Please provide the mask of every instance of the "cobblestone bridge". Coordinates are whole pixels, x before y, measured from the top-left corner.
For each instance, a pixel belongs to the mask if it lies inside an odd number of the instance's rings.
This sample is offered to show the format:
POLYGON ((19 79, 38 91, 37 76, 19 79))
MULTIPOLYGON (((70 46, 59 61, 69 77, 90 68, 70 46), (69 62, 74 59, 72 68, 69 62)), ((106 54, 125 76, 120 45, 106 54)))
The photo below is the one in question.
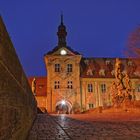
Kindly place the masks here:
POLYGON ((48 114, 39 114, 31 130, 29 135, 28 140, 139 140, 140 138, 140 122, 138 121, 94 121, 90 120, 90 122, 73 118, 67 115, 54 115, 52 116, 48 114))

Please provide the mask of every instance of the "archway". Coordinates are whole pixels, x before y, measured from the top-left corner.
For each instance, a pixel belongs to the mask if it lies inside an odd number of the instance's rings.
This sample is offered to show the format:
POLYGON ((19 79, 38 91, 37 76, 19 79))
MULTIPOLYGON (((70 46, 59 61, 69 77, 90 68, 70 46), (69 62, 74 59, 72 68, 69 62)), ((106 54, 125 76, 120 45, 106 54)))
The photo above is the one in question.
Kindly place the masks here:
POLYGON ((70 114, 72 109, 72 105, 69 101, 65 100, 60 100, 62 101, 58 101, 56 104, 56 112, 59 114, 70 114))

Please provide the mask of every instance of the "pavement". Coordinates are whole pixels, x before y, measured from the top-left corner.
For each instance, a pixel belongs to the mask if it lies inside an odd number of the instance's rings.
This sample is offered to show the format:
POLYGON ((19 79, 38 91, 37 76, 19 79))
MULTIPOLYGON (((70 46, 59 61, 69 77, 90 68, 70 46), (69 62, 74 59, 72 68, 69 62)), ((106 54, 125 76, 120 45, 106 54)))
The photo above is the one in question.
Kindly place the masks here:
POLYGON ((84 116, 83 114, 79 115, 56 115, 42 114, 38 114, 38 115, 29 134, 28 140, 140 140, 140 120, 128 121, 114 120, 116 121, 110 120, 105 120, 91 119, 93 115, 88 115, 86 116, 90 116, 90 121, 85 115, 85 118, 80 117, 81 115, 84 116))

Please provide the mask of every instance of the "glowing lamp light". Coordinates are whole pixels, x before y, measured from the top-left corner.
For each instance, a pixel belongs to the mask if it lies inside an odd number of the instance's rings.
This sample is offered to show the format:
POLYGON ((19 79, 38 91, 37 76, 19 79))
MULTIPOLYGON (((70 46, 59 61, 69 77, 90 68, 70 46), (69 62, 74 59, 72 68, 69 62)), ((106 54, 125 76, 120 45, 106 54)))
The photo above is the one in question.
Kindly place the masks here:
POLYGON ((65 105, 66 103, 63 99, 61 102, 62 105, 65 105))
POLYGON ((66 50, 62 49, 60 52, 61 55, 66 55, 67 54, 66 50))

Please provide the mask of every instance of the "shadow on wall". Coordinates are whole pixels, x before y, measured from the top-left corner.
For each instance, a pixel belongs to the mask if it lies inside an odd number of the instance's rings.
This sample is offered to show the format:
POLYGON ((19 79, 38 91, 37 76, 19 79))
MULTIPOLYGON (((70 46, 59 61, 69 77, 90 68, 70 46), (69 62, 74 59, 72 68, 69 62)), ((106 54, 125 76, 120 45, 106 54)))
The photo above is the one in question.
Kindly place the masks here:
POLYGON ((25 74, 19 61, 18 56, 17 56, 14 48, 2 19, 0 16, 0 139, 4 139, 7 140, 11 139, 14 140, 16 139, 21 140, 25 140, 36 116, 37 112, 36 101, 32 93, 25 74))

